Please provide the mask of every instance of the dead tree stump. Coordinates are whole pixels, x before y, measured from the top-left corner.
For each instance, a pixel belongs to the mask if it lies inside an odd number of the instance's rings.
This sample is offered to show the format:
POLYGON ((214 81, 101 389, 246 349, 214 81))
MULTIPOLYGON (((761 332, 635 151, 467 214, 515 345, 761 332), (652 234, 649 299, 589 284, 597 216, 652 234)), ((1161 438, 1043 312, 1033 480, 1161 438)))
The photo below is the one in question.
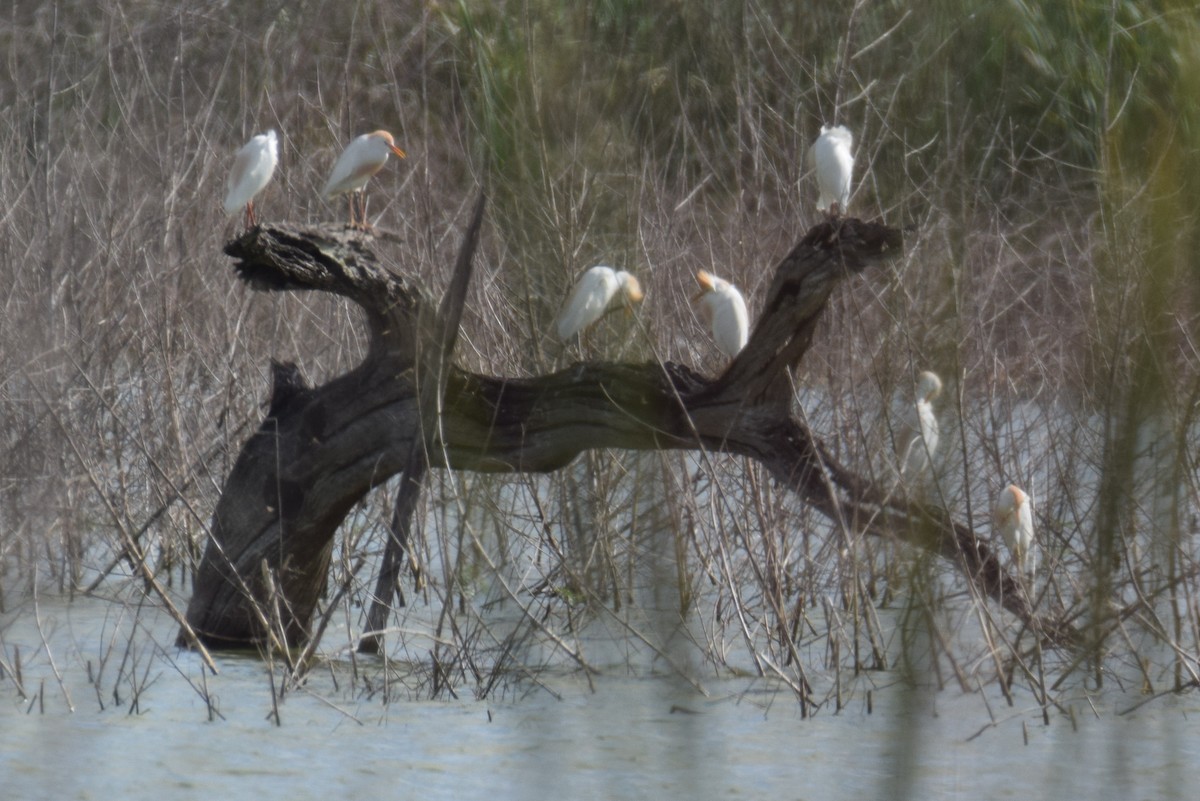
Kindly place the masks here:
POLYGON ((1056 643, 1075 639, 1068 625, 1037 616, 1021 589, 986 544, 944 510, 890 493, 843 467, 793 412, 792 371, 806 352, 831 292, 841 280, 900 253, 901 233, 881 224, 849 218, 821 223, 808 232, 778 266, 759 319, 745 348, 721 375, 711 379, 677 363, 578 363, 552 374, 529 378, 507 378, 466 372, 450 362, 483 214, 482 197, 466 232, 452 284, 438 311, 409 278, 380 264, 370 235, 328 227, 258 226, 226 246, 240 278, 259 291, 325 290, 348 298, 365 309, 371 342, 363 364, 322 386, 310 388, 291 365, 275 365, 270 409, 258 431, 246 442, 224 486, 185 619, 208 647, 243 647, 268 641, 295 646, 308 640, 317 601, 325 585, 336 530, 354 504, 371 489, 406 469, 419 480, 426 468, 501 472, 557 470, 588 449, 702 449, 751 457, 828 518, 876 534, 899 537, 936 552, 956 566, 967 581, 1056 643))

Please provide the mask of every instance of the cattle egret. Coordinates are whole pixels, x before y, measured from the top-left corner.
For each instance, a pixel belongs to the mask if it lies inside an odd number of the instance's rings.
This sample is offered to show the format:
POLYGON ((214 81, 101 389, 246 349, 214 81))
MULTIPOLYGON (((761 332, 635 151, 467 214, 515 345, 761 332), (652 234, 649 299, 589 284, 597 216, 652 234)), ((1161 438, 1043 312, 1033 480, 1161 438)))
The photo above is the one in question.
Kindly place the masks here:
POLYGON ((748 337, 748 312, 743 296, 734 285, 701 269, 696 275, 702 290, 693 300, 700 301, 718 348, 728 357, 733 358, 746 344, 748 337))
POLYGON ((902 471, 905 475, 914 476, 924 472, 930 467, 932 457, 938 447, 939 425, 931 402, 942 392, 942 382, 934 372, 924 371, 918 375, 914 408, 916 418, 910 422, 904 435, 899 441, 904 447, 902 454, 902 471))
POLYGON ((1024 574, 1032 576, 1036 569, 1036 555, 1033 543, 1033 520, 1031 503, 1026 493, 1016 486, 1010 484, 1000 493, 994 511, 994 523, 1020 571, 1024 574))
POLYGON ((366 204, 364 188, 369 179, 384 166, 390 153, 402 158, 406 157, 405 152, 395 145, 393 137, 388 131, 379 130, 355 138, 339 157, 322 192, 323 197, 329 198, 348 193, 350 197, 350 220, 349 227, 365 229, 369 227, 366 221, 366 204))
POLYGON ((851 193, 851 183, 854 161, 851 151, 854 137, 846 127, 839 125, 834 127, 822 126, 820 135, 808 152, 809 168, 815 170, 819 191, 818 210, 833 216, 846 213, 851 193))
POLYGON ((624 271, 617 271, 608 266, 598 265, 589 269, 577 280, 567 301, 557 319, 556 325, 559 337, 564 340, 587 329, 603 316, 613 298, 620 291, 628 304, 639 302, 644 297, 639 283, 635 277, 624 271))
POLYGON ((245 212, 244 223, 247 229, 256 223, 253 204, 254 197, 262 191, 270 180, 278 162, 278 145, 276 132, 270 129, 267 133, 254 136, 237 152, 227 183, 227 194, 223 204, 225 212, 231 215, 244 208, 245 212))

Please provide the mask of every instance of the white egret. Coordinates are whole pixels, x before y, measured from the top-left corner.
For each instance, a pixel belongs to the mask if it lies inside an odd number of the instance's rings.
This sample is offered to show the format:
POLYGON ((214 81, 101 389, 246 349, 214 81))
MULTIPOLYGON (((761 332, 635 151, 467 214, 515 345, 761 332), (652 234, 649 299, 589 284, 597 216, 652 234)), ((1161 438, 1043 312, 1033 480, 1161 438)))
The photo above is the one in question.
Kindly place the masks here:
POLYGON ((820 135, 808 152, 808 168, 815 170, 819 190, 818 211, 825 212, 832 216, 846 213, 851 193, 854 159, 851 149, 853 145, 853 135, 845 126, 822 126, 820 135))
POLYGON ((1000 492, 993 514, 995 526, 999 531, 1017 566, 1023 574, 1032 576, 1036 569, 1036 556, 1034 544, 1032 505, 1026 493, 1011 483, 1000 492))
POLYGON ((253 202, 254 197, 262 191, 269 182, 278 163, 278 144, 276 131, 270 130, 264 134, 255 135, 237 152, 227 183, 227 194, 223 204, 225 212, 231 215, 244 208, 244 222, 246 229, 256 224, 253 202))
POLYGON ((718 348, 728 357, 733 358, 746 345, 749 329, 747 308, 743 296, 734 285, 701 269, 696 275, 702 290, 692 301, 700 301, 718 348))
POLYGON ((610 303, 618 292, 622 293, 627 303, 632 304, 641 301, 643 294, 638 280, 626 271, 618 271, 604 265, 597 265, 584 272, 576 282, 556 321, 558 336, 564 340, 583 331, 598 321, 605 313, 610 303))
POLYGON ((390 153, 405 159, 406 153, 395 145, 393 135, 383 129, 356 137, 339 157, 322 192, 323 197, 330 198, 342 194, 350 194, 350 228, 369 228, 366 220, 366 204, 364 188, 369 179, 385 165, 390 153))
POLYGON ((907 476, 915 476, 924 472, 930 467, 932 458, 938 446, 939 436, 939 427, 932 403, 942 392, 942 383, 939 377, 931 371, 923 371, 918 376, 913 418, 897 444, 903 446, 901 457, 902 473, 907 476))

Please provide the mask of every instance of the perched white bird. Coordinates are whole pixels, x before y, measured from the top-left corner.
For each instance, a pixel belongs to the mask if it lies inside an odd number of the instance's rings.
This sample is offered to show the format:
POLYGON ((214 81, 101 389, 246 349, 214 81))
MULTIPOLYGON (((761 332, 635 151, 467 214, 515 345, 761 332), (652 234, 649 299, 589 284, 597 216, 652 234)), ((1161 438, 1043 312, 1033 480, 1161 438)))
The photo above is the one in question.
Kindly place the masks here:
POLYGON ((406 153, 395 145, 393 135, 383 129, 356 137, 339 157, 322 192, 323 197, 330 198, 342 194, 350 193, 350 227, 367 229, 364 186, 385 164, 390 153, 405 159, 406 153))
POLYGON ((641 301, 643 294, 637 279, 626 271, 618 271, 603 265, 597 265, 584 272, 576 282, 569 297, 556 321, 558 336, 564 340, 583 331, 595 323, 603 316, 615 295, 620 291, 629 304, 641 301))
POLYGON ((853 136, 845 126, 822 126, 820 135, 808 152, 808 167, 815 170, 819 191, 818 210, 834 216, 847 213, 851 193, 854 158, 852 154, 853 136))
POLYGON ((1036 555, 1034 545, 1032 506, 1027 494, 1016 486, 1010 484, 1001 491, 994 509, 994 522, 1012 556, 1015 563, 1023 574, 1032 576, 1036 569, 1036 555))
POLYGON ((278 163, 278 144, 276 131, 270 129, 267 133, 254 136, 237 152, 227 183, 227 194, 223 204, 225 212, 231 215, 244 208, 245 212, 244 222, 247 229, 256 223, 253 205, 253 198, 263 190, 270 180, 278 163))
POLYGON ((902 474, 912 477, 923 473, 930 467, 932 458, 937 449, 939 437, 939 425, 931 402, 942 392, 942 382, 936 374, 930 371, 922 371, 918 377, 914 407, 915 413, 915 420, 907 426, 907 430, 898 442, 903 449, 901 453, 902 474))
POLYGON ((704 314, 711 326, 712 333, 718 347, 726 356, 733 358, 747 343, 749 326, 747 309, 743 296, 734 285, 701 269, 696 275, 702 290, 692 301, 702 301, 704 314))

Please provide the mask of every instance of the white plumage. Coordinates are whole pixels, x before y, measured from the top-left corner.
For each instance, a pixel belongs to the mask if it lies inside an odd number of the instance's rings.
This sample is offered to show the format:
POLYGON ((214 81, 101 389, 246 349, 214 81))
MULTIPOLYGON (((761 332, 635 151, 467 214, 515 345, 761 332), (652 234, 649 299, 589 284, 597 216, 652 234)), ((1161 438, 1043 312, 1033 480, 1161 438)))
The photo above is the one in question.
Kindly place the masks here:
POLYGON ((822 126, 820 135, 808 152, 809 168, 815 170, 819 190, 818 211, 834 214, 846 214, 852 189, 852 176, 854 161, 852 152, 853 136, 845 126, 838 125, 832 127, 822 126))
POLYGON ((1032 576, 1036 569, 1036 553, 1034 545, 1034 535, 1032 505, 1026 493, 1016 486, 1010 484, 1000 493, 994 511, 994 523, 1020 571, 1025 575, 1032 576))
POLYGON ((749 329, 747 308, 743 296, 734 285, 701 269, 696 275, 703 291, 693 299, 701 302, 718 348, 728 357, 733 358, 746 345, 749 329))
POLYGON ((383 129, 356 137, 339 157, 335 163, 329 178, 322 191, 324 197, 331 198, 341 194, 351 193, 350 206, 350 227, 366 227, 364 188, 370 178, 386 164, 390 153, 405 159, 406 153, 395 145, 393 135, 383 129), (358 194, 360 205, 356 221, 355 194, 358 194))
POLYGON ((278 162, 278 144, 276 131, 270 129, 267 133, 254 136, 237 152, 227 183, 227 193, 223 205, 225 212, 232 215, 240 209, 245 209, 245 224, 248 229, 255 224, 253 200, 269 183, 278 162))
POLYGON ((639 302, 643 296, 638 280, 626 271, 618 271, 604 265, 597 265, 584 272, 576 282, 567 301, 557 319, 556 326, 559 337, 564 340, 583 331, 595 323, 603 316, 615 295, 620 291, 629 303, 639 302))
POLYGON ((937 449, 939 438, 939 427, 932 403, 942 392, 942 382, 936 374, 930 371, 924 371, 919 374, 917 383, 913 417, 902 436, 897 442, 902 448, 900 455, 903 474, 910 477, 916 476, 928 470, 931 464, 931 460, 937 449))

